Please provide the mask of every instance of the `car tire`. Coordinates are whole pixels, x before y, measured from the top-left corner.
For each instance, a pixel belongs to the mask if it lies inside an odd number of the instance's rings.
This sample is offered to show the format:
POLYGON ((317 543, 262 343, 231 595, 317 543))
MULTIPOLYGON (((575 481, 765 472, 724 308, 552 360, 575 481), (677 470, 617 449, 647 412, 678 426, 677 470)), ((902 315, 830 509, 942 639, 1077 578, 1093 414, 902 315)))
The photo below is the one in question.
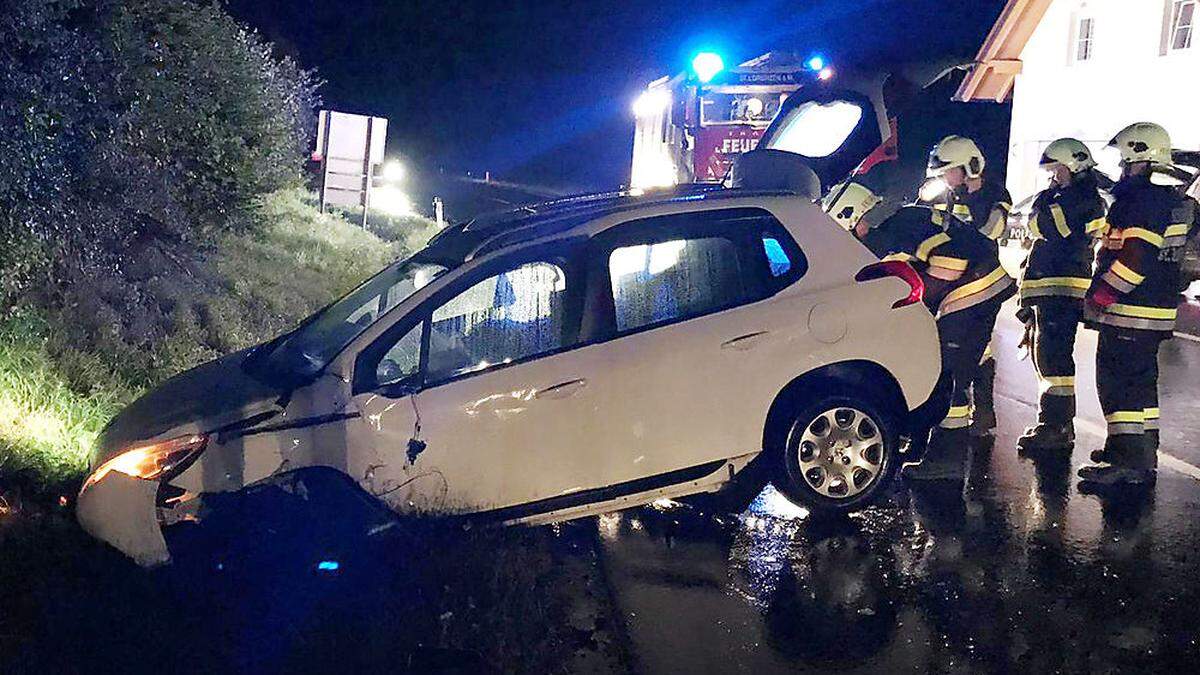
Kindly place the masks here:
POLYGON ((859 510, 876 502, 891 482, 901 462, 897 420, 887 407, 863 395, 834 395, 822 397, 800 407, 792 418, 784 443, 777 458, 779 464, 777 488, 792 501, 807 508, 813 513, 844 514, 859 510))

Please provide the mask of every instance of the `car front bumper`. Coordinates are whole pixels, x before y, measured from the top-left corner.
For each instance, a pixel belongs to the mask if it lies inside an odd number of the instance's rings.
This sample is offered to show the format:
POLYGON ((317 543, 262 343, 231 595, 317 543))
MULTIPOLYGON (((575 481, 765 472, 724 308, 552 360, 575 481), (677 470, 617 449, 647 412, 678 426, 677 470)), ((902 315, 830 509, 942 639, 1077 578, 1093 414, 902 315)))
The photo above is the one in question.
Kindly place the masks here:
POLYGON ((170 562, 170 555, 158 517, 156 502, 160 482, 140 479, 116 472, 110 472, 100 480, 85 487, 79 495, 76 506, 76 516, 84 530, 90 535, 108 543, 131 558, 138 564, 146 567, 161 565, 170 562))

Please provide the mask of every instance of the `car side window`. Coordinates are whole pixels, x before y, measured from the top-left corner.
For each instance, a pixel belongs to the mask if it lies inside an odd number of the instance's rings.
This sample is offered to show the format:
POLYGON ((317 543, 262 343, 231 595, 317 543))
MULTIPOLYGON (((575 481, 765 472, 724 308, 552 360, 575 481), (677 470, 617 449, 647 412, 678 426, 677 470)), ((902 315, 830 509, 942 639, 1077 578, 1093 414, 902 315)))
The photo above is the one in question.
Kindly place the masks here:
POLYGON ((567 277, 561 266, 548 262, 528 263, 478 282, 432 311, 425 384, 434 384, 468 373, 554 351, 565 347, 565 300, 567 289, 567 277))
POLYGON ((617 331, 623 332, 695 316, 740 303, 748 296, 747 279, 743 273, 739 245, 733 237, 715 235, 631 244, 614 248, 609 255, 608 266, 617 331))
POLYGON ((376 384, 381 385, 395 384, 414 375, 419 371, 420 363, 420 354, 423 323, 419 323, 388 349, 376 367, 376 384))

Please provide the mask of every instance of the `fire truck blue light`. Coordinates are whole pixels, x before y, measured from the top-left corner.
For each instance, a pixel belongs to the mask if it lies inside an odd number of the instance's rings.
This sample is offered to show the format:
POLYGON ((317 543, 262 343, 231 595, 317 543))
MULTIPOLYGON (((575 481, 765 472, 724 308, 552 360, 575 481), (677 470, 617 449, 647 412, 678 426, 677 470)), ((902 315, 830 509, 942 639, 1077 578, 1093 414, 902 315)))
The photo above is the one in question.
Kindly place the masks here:
POLYGON ((817 71, 821 71, 825 66, 825 62, 824 58, 818 55, 814 55, 805 63, 810 70, 817 71))
POLYGON ((692 68, 700 82, 705 83, 709 82, 719 73, 724 69, 725 65, 722 57, 718 54, 714 52, 700 52, 692 59, 692 68))

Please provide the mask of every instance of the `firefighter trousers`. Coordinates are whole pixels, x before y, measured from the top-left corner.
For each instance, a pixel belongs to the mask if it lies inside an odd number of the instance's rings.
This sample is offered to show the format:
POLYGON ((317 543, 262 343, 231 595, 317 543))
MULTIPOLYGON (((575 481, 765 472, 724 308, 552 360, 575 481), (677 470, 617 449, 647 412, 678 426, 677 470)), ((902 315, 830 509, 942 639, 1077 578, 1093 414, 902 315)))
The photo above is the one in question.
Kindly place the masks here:
POLYGON ((1111 463, 1140 468, 1153 468, 1156 464, 1156 457, 1159 414, 1158 391, 1158 351, 1163 338, 1159 333, 1100 325, 1096 361, 1098 394, 1107 424, 1107 436, 1103 453, 1111 463))
POLYGON ((1001 303, 995 300, 990 300, 973 307, 944 316, 938 322, 944 371, 950 376, 952 383, 951 407, 946 416, 931 434, 926 457, 932 463, 959 463, 964 462, 969 441, 969 429, 972 419, 971 388, 981 369, 981 360, 990 341, 1001 303))
POLYGON ((990 333, 985 345, 973 379, 969 386, 971 403, 973 408, 974 424, 979 430, 986 432, 996 427, 996 419, 994 409, 994 382, 996 374, 996 362, 993 352, 990 333))
POLYGON ((1076 368, 1073 354, 1078 327, 1083 317, 1082 303, 1077 298, 1041 298, 1033 308, 1034 321, 1032 354, 1039 386, 1038 423, 1052 427, 1066 427, 1072 425, 1076 410, 1075 389, 1076 368))

